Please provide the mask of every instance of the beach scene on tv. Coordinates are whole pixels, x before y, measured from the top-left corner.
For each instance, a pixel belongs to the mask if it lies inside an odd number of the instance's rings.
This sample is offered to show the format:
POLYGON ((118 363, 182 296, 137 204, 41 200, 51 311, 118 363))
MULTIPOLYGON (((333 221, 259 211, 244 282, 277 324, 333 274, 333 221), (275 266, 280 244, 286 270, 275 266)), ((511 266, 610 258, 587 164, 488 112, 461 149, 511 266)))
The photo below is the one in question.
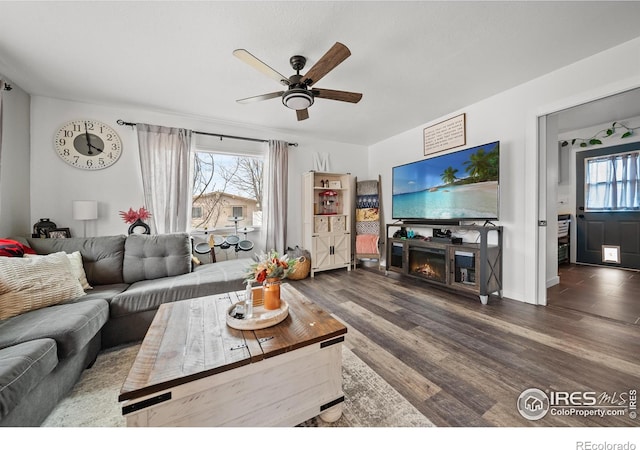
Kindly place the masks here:
POLYGON ((392 207, 394 219, 424 219, 428 220, 447 219, 498 219, 499 141, 454 152, 393 168, 392 207))

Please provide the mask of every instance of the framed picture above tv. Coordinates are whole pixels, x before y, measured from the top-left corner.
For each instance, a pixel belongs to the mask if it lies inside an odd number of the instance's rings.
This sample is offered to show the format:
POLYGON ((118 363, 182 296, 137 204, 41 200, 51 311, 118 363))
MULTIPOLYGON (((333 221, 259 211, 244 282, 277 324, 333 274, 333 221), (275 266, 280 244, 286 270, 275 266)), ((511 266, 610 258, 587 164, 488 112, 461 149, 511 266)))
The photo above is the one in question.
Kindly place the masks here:
POLYGON ((466 145, 466 115, 464 113, 424 129, 424 155, 427 156, 431 154, 441 152, 466 145))
POLYGON ((499 174, 500 142, 496 141, 471 148, 460 150, 392 168, 392 219, 417 222, 462 221, 479 219, 490 220, 499 220, 499 174))

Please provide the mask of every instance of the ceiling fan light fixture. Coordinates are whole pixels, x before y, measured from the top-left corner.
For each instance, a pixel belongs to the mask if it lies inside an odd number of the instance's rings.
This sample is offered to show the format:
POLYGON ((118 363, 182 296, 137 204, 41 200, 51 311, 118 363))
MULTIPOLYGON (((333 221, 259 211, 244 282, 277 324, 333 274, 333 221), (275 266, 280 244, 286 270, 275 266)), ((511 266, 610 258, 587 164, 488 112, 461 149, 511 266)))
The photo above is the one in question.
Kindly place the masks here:
POLYGON ((314 103, 314 98, 312 94, 308 90, 299 88, 293 88, 284 93, 282 99, 283 104, 287 107, 294 110, 302 110, 306 109, 314 103))

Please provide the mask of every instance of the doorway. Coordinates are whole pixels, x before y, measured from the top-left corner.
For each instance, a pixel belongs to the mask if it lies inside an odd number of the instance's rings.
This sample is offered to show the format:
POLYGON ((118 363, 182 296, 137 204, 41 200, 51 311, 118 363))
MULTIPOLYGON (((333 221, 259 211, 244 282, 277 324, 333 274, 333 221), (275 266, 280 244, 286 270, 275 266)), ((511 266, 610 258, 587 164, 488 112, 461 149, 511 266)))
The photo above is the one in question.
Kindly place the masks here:
MULTIPOLYGON (((582 130, 619 120, 640 117, 640 89, 636 88, 596 100, 554 112, 540 117, 539 154, 539 218, 549 220, 546 228, 546 221, 539 221, 540 230, 539 239, 538 304, 577 310, 634 324, 640 322, 640 302, 634 301, 640 295, 640 272, 607 267, 576 265, 576 245, 571 245, 571 262, 558 264, 558 238, 556 217, 561 213, 572 214, 571 233, 571 243, 577 241, 577 215, 583 214, 577 202, 575 150, 572 151, 571 163, 562 167, 564 154, 554 154, 553 146, 562 150, 558 143, 561 134, 573 130, 582 130), (565 187, 559 187, 558 180, 549 179, 549 175, 557 174, 562 179, 568 166, 572 172, 571 194, 563 196, 565 187), (549 282, 550 276, 557 275, 556 279, 549 282)), ((602 259, 600 246, 598 256, 602 259)), ((640 233, 634 231, 636 238, 640 233)))
POLYGON ((638 208, 638 153, 640 142, 580 152, 576 156, 576 259, 576 263, 580 263, 634 269, 640 269, 640 212, 638 208), (633 170, 628 170, 629 165, 633 170))

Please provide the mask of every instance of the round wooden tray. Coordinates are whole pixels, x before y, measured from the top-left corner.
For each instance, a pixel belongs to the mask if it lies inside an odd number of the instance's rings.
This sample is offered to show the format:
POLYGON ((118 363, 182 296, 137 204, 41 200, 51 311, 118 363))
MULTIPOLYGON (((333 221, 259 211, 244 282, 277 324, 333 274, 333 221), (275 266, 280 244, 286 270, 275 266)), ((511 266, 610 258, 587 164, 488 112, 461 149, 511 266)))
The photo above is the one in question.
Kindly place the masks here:
POLYGON ((266 328, 277 324, 283 321, 288 315, 289 308, 287 302, 281 299, 281 305, 279 309, 275 310, 266 310, 263 305, 253 307, 253 314, 251 318, 238 319, 231 315, 232 312, 238 304, 244 305, 245 301, 241 301, 235 304, 231 305, 227 311, 226 318, 227 325, 234 329, 245 330, 254 330, 266 328))

